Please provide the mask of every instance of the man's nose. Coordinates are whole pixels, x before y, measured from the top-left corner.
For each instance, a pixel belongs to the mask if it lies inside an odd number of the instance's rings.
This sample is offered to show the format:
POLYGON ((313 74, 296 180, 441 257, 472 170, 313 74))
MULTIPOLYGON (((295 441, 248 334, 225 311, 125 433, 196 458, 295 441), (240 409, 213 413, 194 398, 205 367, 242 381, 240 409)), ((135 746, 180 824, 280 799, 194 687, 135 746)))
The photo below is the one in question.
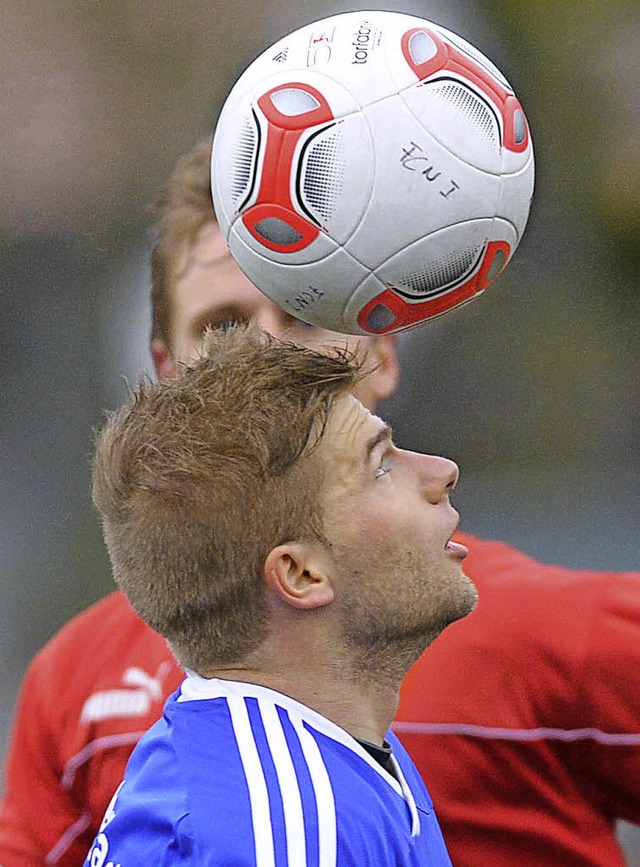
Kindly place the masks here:
POLYGON ((289 315, 272 302, 265 298, 264 303, 262 303, 254 315, 254 318, 259 326, 265 331, 277 337, 282 337, 287 328, 291 328, 292 319, 289 315))
POLYGON ((419 477, 421 486, 425 496, 431 504, 436 504, 449 497, 457 482, 459 475, 459 468, 455 462, 447 458, 431 455, 419 455, 419 477))

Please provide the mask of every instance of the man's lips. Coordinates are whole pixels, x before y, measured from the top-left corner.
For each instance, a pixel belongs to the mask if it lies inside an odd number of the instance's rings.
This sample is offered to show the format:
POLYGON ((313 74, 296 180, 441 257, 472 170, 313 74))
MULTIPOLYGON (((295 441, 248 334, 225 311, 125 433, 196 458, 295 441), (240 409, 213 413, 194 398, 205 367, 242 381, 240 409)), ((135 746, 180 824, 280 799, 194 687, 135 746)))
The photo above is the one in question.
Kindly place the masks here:
POLYGON ((450 539, 445 546, 445 550, 447 553, 460 558, 465 558, 469 553, 467 548, 463 545, 450 539))
POLYGON ((455 524, 448 540, 445 545, 445 550, 447 553, 462 559, 468 555, 468 549, 463 545, 452 540, 458 527, 459 521, 459 514, 454 510, 455 514, 455 524))

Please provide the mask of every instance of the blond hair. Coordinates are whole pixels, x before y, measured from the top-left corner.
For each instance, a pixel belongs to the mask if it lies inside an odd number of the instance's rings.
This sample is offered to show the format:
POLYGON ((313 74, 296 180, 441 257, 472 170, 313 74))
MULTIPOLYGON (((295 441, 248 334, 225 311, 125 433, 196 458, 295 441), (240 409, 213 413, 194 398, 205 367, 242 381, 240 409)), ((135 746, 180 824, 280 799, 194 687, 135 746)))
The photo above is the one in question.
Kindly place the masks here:
POLYGON ((202 357, 181 371, 176 380, 141 383, 121 410, 111 416, 98 439, 94 463, 93 499, 102 516, 104 533, 116 580, 141 617, 167 638, 182 665, 199 671, 241 660, 261 643, 268 631, 263 573, 264 561, 271 548, 288 541, 323 540, 323 524, 319 501, 323 471, 315 450, 335 401, 362 377, 360 362, 340 348, 328 355, 274 339, 251 324, 207 333, 202 357))
POLYGON ((178 161, 171 175, 158 194, 154 209, 156 235, 151 256, 151 300, 152 316, 151 339, 161 339, 171 352, 171 322, 173 314, 173 288, 175 281, 188 265, 188 251, 194 246, 203 227, 210 223, 217 224, 210 186, 210 163, 212 140, 208 138, 202 140, 178 161))

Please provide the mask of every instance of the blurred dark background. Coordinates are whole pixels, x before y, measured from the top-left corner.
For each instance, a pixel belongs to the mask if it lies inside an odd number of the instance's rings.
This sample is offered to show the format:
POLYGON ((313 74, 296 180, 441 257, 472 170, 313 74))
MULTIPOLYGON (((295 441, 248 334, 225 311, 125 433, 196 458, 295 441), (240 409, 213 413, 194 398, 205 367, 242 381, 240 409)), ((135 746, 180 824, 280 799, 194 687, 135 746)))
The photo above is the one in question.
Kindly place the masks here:
POLYGON ((0 656, 3 678, 0 700, 0 750, 4 751, 18 685, 31 656, 72 615, 111 589, 111 579, 88 489, 92 430, 124 396, 122 378, 147 368, 149 207, 177 158, 212 127, 230 85, 255 55, 284 33, 311 20, 349 9, 386 8, 420 15, 459 32, 495 61, 516 89, 531 123, 537 162, 536 192, 528 231, 506 274, 481 300, 402 339, 404 386, 384 410, 402 445, 448 454, 461 463, 462 475, 456 499, 465 529, 509 541, 541 559, 579 567, 638 568, 640 500, 638 334, 640 319, 640 10, 636 1, 535 0, 400 2, 339 2, 120 0, 32 0, 3 6, 0 51, 0 181, 3 206, 0 215, 0 515, 0 656))

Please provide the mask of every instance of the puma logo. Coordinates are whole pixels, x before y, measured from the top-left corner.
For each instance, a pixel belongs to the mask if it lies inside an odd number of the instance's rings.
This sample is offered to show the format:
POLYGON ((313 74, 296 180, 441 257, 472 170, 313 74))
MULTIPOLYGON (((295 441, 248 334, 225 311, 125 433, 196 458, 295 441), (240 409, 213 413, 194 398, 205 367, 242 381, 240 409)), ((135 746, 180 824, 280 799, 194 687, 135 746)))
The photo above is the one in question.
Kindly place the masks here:
POLYGON ((150 675, 139 667, 130 667, 125 670, 122 679, 123 688, 117 688, 96 692, 87 698, 82 709, 80 722, 85 724, 111 718, 126 718, 146 715, 150 710, 152 703, 160 701, 163 697, 163 682, 172 666, 165 660, 160 666, 155 676, 150 675))

